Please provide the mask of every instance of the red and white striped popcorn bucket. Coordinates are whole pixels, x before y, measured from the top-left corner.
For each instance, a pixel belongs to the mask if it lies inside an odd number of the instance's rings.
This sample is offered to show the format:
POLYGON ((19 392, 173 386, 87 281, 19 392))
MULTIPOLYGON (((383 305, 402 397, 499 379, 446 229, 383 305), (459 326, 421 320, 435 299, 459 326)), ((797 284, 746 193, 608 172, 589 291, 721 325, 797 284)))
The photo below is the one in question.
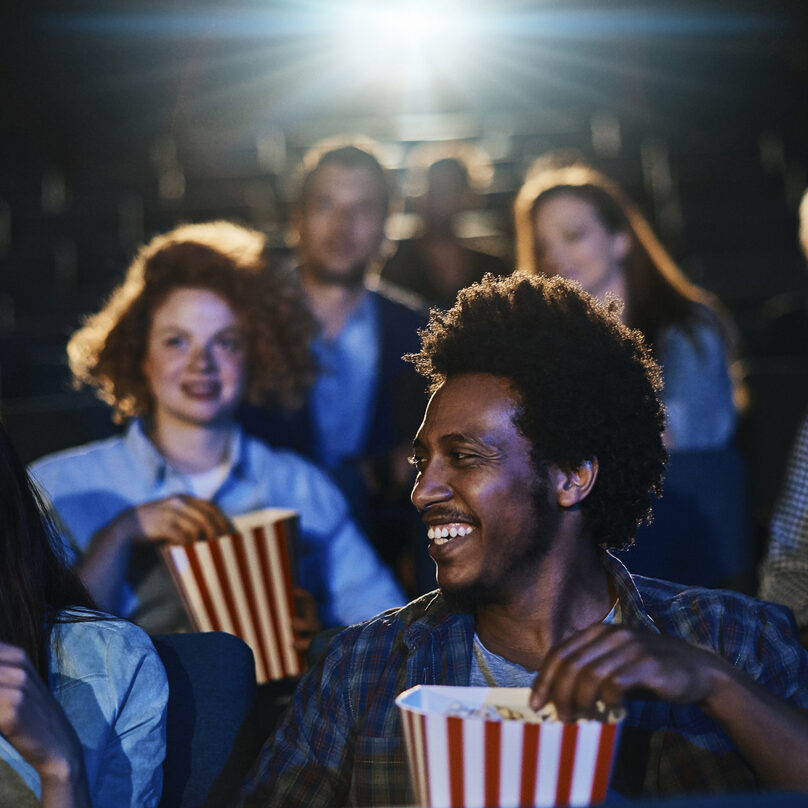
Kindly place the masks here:
POLYGON ((258 683, 299 674, 303 667, 301 655, 294 649, 291 621, 295 611, 291 556, 296 540, 299 517, 295 511, 270 508, 231 518, 236 532, 208 541, 198 541, 188 545, 164 545, 161 550, 194 627, 199 631, 223 631, 240 637, 251 647, 255 658, 258 683))
POLYGON ((620 721, 581 720, 573 723, 539 719, 528 707, 529 689, 437 686, 419 685, 400 694, 395 700, 401 711, 411 776, 418 804, 430 808, 512 808, 519 806, 586 806, 599 803, 605 799, 619 737, 620 721), (468 714, 487 705, 514 709, 533 720, 493 720, 468 714))

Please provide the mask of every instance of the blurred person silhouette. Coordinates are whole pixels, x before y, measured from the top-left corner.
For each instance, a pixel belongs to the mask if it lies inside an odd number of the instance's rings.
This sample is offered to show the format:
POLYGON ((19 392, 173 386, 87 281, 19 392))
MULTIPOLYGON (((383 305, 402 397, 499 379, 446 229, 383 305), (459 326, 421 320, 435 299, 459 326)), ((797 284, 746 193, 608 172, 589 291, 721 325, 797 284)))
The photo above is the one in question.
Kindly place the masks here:
MULTIPOLYGON (((773 357, 795 359, 804 362, 808 361, 808 290, 803 289, 797 292, 789 292, 778 295, 767 301, 763 308, 755 352, 766 358, 773 357)), ((798 236, 803 255, 808 259, 808 188, 802 196, 798 211, 798 236)))
POLYGON ((297 644, 303 648, 321 626, 346 625, 401 602, 404 595, 349 515, 348 505, 332 481, 308 460, 245 435, 234 418, 241 399, 295 405, 312 381, 314 367, 309 347, 314 328, 296 279, 267 265, 265 235, 233 223, 219 221, 180 226, 142 246, 108 303, 72 336, 67 349, 76 382, 91 385, 128 425, 124 434, 45 457, 32 464, 31 472, 49 497, 85 584, 102 607, 132 620, 154 634, 186 630, 191 627, 178 594, 156 548, 160 542, 184 543, 217 537, 232 530, 228 517, 269 507, 289 508, 299 512, 297 644))
POLYGON ((731 324, 711 295, 685 278, 639 211, 614 182, 589 166, 581 164, 555 166, 541 158, 529 172, 514 204, 518 266, 526 271, 560 275, 579 282, 587 292, 604 301, 610 294, 624 301, 623 321, 644 333, 664 371, 663 399, 667 417, 665 440, 668 449, 681 450, 726 447, 733 438, 737 420, 734 383, 729 370, 735 341, 731 324))
MULTIPOLYGON (((784 480, 772 514, 769 530, 769 540, 766 554, 759 567, 759 597, 789 606, 796 617, 803 645, 808 647, 808 409, 803 415, 792 446, 784 480)), ((808 332, 808 301, 804 301, 802 308, 795 306, 784 312, 782 320, 770 322, 772 339, 768 346, 777 355, 805 355, 808 332), (790 345, 791 338, 798 340, 798 344, 790 345)), ((801 199, 799 211, 799 241, 804 256, 808 260, 808 190, 801 199)))
POLYGON ((490 161, 480 148, 464 143, 453 144, 426 144, 425 148, 413 150, 411 172, 422 179, 423 191, 414 197, 413 206, 420 218, 421 232, 416 236, 399 240, 395 253, 386 261, 380 273, 383 278, 415 292, 431 304, 444 308, 450 307, 460 289, 480 280, 486 272, 506 275, 511 268, 498 256, 472 248, 464 243, 458 232, 458 218, 476 207, 476 195, 490 183, 491 170, 490 161))
POLYGON ((808 647, 808 410, 798 430, 789 461, 784 482, 771 519, 768 549, 759 569, 759 597, 788 606, 794 613, 800 632, 800 638, 803 645, 808 647))
POLYGON ((622 320, 642 333, 663 369, 662 401, 666 412, 665 444, 671 452, 662 498, 654 502, 654 522, 641 530, 639 543, 626 554, 626 564, 636 573, 707 586, 752 587, 753 570, 750 517, 746 497, 746 469, 734 442, 740 396, 730 371, 734 340, 733 327, 712 296, 685 278, 637 208, 614 182, 589 166, 578 163, 560 165, 541 157, 530 171, 514 203, 518 264, 530 272, 561 276, 579 282, 585 290, 603 302, 613 296, 623 302, 622 320))
POLYGON ((168 689, 165 671, 148 637, 136 626, 96 611, 92 598, 64 560, 61 543, 11 443, 4 424, 0 420, 0 604, 0 805, 57 807, 102 806, 156 807, 161 796, 168 689))
POLYGON ((794 537, 786 538, 789 531, 781 522, 780 517, 772 518, 776 507, 782 512, 786 489, 793 488, 793 481, 784 481, 784 474, 789 464, 789 459, 795 452, 794 443, 808 404, 808 288, 805 284, 808 256, 808 190, 804 190, 798 208, 798 241, 803 261, 802 289, 778 293, 763 303, 751 334, 744 362, 745 380, 750 400, 749 415, 744 426, 744 436, 751 459, 750 466, 759 534, 763 537, 762 546, 768 538, 770 558, 763 564, 763 584, 769 593, 770 565, 782 563, 772 557, 772 553, 788 564, 787 558, 795 550, 794 537))
POLYGON ((423 386, 414 372, 400 357, 418 346, 417 330, 426 323, 426 315, 410 295, 384 282, 374 283, 390 204, 390 191, 385 171, 364 140, 347 142, 340 138, 314 146, 304 158, 300 193, 292 223, 297 236, 297 271, 309 310, 319 329, 312 343, 319 370, 302 408, 292 413, 254 406, 243 407, 239 417, 247 431, 274 445, 286 446, 314 460, 330 473, 348 499, 357 519, 365 528, 383 559, 394 566, 409 589, 417 589, 417 570, 428 566, 422 532, 412 516, 408 498, 413 473, 406 460, 423 398, 423 386))

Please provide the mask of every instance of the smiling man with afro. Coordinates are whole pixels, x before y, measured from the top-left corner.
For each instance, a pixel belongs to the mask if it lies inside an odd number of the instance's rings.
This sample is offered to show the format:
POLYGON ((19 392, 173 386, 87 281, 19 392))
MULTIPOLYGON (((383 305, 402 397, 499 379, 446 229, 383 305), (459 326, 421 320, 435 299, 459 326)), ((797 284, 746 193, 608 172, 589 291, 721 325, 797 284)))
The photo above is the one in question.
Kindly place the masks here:
POLYGON ((537 711, 552 701, 562 721, 595 715, 606 706, 624 705, 627 712, 611 788, 625 796, 646 796, 781 788, 808 791, 808 655, 798 644, 793 617, 786 609, 731 592, 687 587, 666 581, 632 576, 608 549, 631 544, 636 526, 648 515, 650 494, 658 491, 665 462, 659 371, 639 333, 622 325, 617 304, 601 305, 570 281, 518 274, 501 278, 490 276, 462 291, 450 311, 433 310, 418 353, 408 357, 428 380, 431 397, 413 443, 412 463, 418 471, 411 498, 425 524, 439 589, 340 633, 302 681, 275 736, 268 741, 242 796, 244 806, 408 805, 413 801, 396 695, 415 685, 530 687, 529 705, 537 711))

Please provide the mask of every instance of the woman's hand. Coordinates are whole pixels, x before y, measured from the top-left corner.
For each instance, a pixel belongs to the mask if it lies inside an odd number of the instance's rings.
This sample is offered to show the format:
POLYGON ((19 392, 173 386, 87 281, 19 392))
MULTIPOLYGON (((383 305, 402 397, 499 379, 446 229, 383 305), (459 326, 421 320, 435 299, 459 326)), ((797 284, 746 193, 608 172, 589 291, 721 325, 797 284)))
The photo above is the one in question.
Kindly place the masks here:
POLYGON ((179 494, 127 509, 94 535, 79 568, 81 577, 101 609, 115 612, 129 562, 132 546, 137 543, 162 542, 177 544, 190 544, 197 540, 210 540, 231 532, 233 528, 227 518, 218 507, 210 502, 183 494, 179 494))
POLYGON ((233 531, 230 521, 217 506, 210 502, 184 494, 178 494, 163 499, 150 502, 129 509, 116 518, 106 529, 121 535, 133 542, 163 541, 175 544, 190 544, 195 541, 213 539, 233 531))
POLYGON ((0 642, 0 731, 6 739, 39 774, 42 788, 42 805, 48 808, 77 808, 91 805, 81 747, 71 724, 22 649, 0 642))
POLYGON ((292 627, 295 635, 294 646, 297 651, 305 653, 308 649, 314 636, 323 629, 317 613, 317 605, 313 596, 305 590, 298 587, 294 589, 296 605, 296 615, 292 620, 292 627))

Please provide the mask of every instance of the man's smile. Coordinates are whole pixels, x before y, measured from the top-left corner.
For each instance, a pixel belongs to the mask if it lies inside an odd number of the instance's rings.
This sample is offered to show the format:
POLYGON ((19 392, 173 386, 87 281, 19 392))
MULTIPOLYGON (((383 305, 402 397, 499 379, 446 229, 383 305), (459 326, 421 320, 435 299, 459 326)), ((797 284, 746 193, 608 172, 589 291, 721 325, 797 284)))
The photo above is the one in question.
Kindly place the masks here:
POLYGON ((444 524, 437 524, 430 526, 427 532, 428 538, 439 545, 446 543, 457 536, 466 536, 474 530, 473 526, 467 524, 457 523, 446 523, 444 524))

